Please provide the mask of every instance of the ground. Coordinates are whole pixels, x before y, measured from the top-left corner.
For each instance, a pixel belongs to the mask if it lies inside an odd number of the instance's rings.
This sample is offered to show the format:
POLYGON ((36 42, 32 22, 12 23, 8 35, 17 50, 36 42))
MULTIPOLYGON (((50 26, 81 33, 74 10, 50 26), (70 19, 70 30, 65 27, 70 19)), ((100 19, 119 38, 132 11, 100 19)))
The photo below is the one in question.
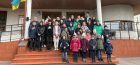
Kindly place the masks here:
MULTIPOLYGON (((120 63, 116 65, 140 65, 140 57, 134 57, 132 58, 118 58, 119 62, 120 63)), ((0 61, 0 65, 10 65, 10 61, 0 61)))

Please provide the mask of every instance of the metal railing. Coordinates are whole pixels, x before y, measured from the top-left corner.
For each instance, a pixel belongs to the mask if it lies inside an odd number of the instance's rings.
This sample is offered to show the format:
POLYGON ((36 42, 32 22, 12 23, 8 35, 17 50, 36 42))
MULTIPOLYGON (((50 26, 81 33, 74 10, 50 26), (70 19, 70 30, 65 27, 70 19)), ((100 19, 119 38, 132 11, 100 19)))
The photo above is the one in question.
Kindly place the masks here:
MULTIPOLYGON (((104 25, 107 25, 110 31, 110 38, 113 39, 130 39, 128 40, 132 39, 139 40, 140 38, 140 22, 105 22, 104 25)), ((9 42, 19 39, 17 40, 21 40, 23 37, 24 36, 23 31, 23 25, 21 24, 16 24, 14 25, 0 25, 0 42, 9 41, 9 42)))
POLYGON ((110 38, 113 39, 130 39, 128 40, 132 39, 139 40, 140 38, 140 22, 105 22, 104 25, 107 25, 110 31, 110 38))
POLYGON ((12 25, 0 25, 0 42, 7 42, 16 41, 18 39, 19 40, 23 38, 23 25, 21 24, 16 24, 12 25))

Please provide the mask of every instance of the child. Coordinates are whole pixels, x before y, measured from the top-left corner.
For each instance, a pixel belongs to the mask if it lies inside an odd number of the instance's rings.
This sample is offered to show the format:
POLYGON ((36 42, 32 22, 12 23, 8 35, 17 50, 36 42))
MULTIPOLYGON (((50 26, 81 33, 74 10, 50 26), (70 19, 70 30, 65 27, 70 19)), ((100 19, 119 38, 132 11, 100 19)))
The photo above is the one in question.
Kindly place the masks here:
POLYGON ((62 51, 62 56, 63 62, 65 62, 69 63, 68 58, 68 49, 69 45, 64 35, 63 38, 60 44, 60 47, 62 51))
POLYGON ((96 49, 97 51, 96 47, 97 49, 97 42, 95 36, 93 34, 91 41, 90 39, 89 44, 90 56, 92 60, 92 62, 96 62, 95 58, 96 54, 96 49))
POLYGON ((81 45, 82 57, 83 62, 86 62, 86 58, 88 49, 88 39, 87 41, 84 37, 86 36, 82 36, 81 39, 81 45))
POLYGON ((70 44, 70 49, 72 50, 73 54, 74 62, 77 62, 78 58, 78 52, 81 46, 80 41, 77 36, 73 36, 70 44))
POLYGON ((107 39, 107 43, 106 41, 105 45, 107 57, 108 62, 112 62, 111 57, 113 49, 113 47, 109 39, 107 39))
POLYGON ((104 48, 103 41, 100 34, 99 36, 98 34, 97 43, 97 50, 98 54, 97 52, 98 56, 98 60, 100 61, 103 61, 102 56, 102 52, 104 48))

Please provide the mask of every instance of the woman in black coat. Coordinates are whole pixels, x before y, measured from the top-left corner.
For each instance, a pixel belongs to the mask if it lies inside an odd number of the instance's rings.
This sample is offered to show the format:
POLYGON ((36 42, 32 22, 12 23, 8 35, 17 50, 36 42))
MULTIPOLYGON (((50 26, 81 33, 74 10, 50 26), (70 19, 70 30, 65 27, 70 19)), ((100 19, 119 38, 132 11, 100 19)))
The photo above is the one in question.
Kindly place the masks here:
POLYGON ((46 27, 45 31, 46 37, 45 35, 46 38, 46 42, 45 40, 46 45, 46 49, 49 50, 51 50, 51 48, 53 44, 53 29, 52 22, 51 21, 47 22, 49 23, 46 27))

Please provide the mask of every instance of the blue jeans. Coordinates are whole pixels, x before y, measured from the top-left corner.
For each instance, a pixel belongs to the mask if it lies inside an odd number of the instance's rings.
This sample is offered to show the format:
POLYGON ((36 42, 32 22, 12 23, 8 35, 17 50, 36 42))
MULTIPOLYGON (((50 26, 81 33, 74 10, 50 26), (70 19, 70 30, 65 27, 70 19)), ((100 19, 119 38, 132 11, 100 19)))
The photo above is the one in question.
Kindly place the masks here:
POLYGON ((78 59, 78 52, 73 52, 73 57, 74 61, 77 61, 78 59))
POLYGON ((68 56, 67 52, 62 52, 62 57, 63 59, 68 60, 68 56))
POLYGON ((87 52, 82 52, 82 58, 86 58, 87 56, 86 57, 87 52))
POLYGON ((98 49, 97 53, 98 51, 98 59, 102 59, 102 50, 100 49, 98 49))

